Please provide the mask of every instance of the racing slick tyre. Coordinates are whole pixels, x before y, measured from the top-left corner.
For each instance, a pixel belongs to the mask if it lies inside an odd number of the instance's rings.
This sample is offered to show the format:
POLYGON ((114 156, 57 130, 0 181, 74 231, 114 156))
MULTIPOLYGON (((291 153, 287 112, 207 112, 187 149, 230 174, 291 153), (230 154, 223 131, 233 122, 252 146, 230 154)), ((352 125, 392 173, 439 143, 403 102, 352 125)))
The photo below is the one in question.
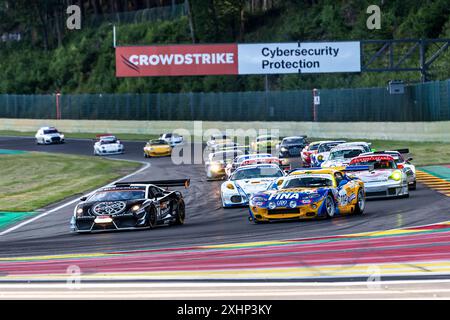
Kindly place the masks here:
POLYGON ((415 180, 413 184, 409 186, 409 190, 416 190, 416 182, 415 180))
POLYGON ((152 206, 149 210, 147 220, 147 224, 150 229, 152 229, 156 226, 157 222, 157 215, 156 208, 152 206))
POLYGON ((144 158, 148 158, 149 157, 147 153, 144 152, 144 154, 143 152, 144 158))
POLYGON ((355 214, 362 214, 364 213, 365 205, 365 201, 364 194, 362 189, 361 188, 358 192, 357 198, 357 202, 355 208, 355 214))
POLYGON ((326 197, 325 202, 325 204, 326 218, 330 218, 334 217, 335 213, 335 206, 334 201, 331 195, 330 194, 326 197))
POLYGON ((178 204, 176 211, 176 217, 174 223, 174 225, 183 225, 185 220, 185 204, 183 200, 181 200, 178 204))

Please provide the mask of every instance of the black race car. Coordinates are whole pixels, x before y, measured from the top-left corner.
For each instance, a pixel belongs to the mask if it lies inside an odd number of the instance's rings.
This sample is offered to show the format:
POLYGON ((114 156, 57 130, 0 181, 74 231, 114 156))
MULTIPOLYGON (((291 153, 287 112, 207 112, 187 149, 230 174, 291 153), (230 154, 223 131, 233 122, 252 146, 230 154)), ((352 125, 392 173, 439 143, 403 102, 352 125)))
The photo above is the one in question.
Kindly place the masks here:
POLYGON ((287 137, 283 138, 283 139, 278 147, 279 151, 279 158, 301 157, 301 152, 306 145, 307 145, 306 136, 290 136, 292 137, 287 137))
POLYGON ((151 229, 158 225, 182 225, 185 220, 185 204, 181 192, 177 191, 169 191, 167 187, 174 187, 183 186, 188 187, 190 183, 190 179, 184 179, 180 180, 149 181, 133 182, 121 182, 114 185, 102 188, 88 196, 80 199, 81 202, 75 207, 73 216, 71 220, 71 230, 78 233, 114 230, 120 230, 139 229, 146 228, 151 229))

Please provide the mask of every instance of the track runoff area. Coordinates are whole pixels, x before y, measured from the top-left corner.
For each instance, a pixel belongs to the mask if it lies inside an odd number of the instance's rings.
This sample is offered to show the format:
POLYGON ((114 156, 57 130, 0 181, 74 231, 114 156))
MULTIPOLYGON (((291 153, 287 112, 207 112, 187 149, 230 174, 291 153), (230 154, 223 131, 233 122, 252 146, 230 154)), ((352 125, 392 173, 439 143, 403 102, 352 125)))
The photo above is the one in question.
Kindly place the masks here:
MULTIPOLYGON (((419 182, 409 198, 366 201, 365 215, 352 215, 320 220, 252 224, 248 220, 248 208, 223 209, 220 196, 220 186, 224 181, 207 181, 203 164, 174 164, 171 157, 143 158, 144 142, 125 142, 126 154, 108 157, 143 162, 145 166, 125 180, 155 180, 191 178, 191 186, 181 190, 186 200, 186 220, 183 226, 160 227, 151 230, 77 234, 70 232, 69 223, 80 195, 48 208, 42 213, 0 232, 0 269, 3 292, 13 298, 25 292, 23 281, 56 282, 64 287, 43 287, 48 296, 65 296, 62 289, 75 285, 88 295, 95 295, 102 283, 135 281, 149 283, 141 288, 131 286, 109 291, 113 297, 132 291, 144 297, 154 298, 147 290, 155 290, 154 282, 164 282, 160 297, 205 299, 212 294, 206 289, 214 282, 218 298, 236 298, 273 297, 276 292, 284 299, 288 297, 306 298, 301 292, 316 292, 308 297, 319 298, 317 286, 304 287, 301 283, 341 283, 345 288, 327 289, 331 297, 359 297, 351 294, 355 290, 363 292, 361 297, 430 297, 449 297, 449 288, 446 279, 450 278, 450 224, 448 220, 450 197, 419 182), (395 286, 418 280, 409 294, 395 286), (252 282, 269 281, 268 286, 274 290, 262 290, 252 282), (174 286, 172 281, 185 282, 181 287, 174 286), (299 287, 289 287, 291 282, 299 283, 299 287), (202 281, 201 288, 191 281, 202 281), (427 285, 418 285, 427 279, 427 285)), ((38 151, 85 155, 92 155, 92 140, 70 140, 60 145, 37 146, 33 138, 0 137, 0 149, 38 151)), ((202 149, 197 145, 193 149, 202 149)))

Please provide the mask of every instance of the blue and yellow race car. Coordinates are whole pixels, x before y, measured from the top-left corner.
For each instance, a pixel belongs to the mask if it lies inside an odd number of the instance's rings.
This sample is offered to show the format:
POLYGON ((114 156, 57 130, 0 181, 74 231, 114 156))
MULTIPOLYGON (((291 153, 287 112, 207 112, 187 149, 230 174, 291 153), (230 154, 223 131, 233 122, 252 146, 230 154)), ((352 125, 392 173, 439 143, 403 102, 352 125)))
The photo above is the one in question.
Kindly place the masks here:
POLYGON ((300 169, 292 171, 289 175, 278 179, 265 191, 256 193, 251 197, 249 205, 249 220, 255 223, 266 222, 278 220, 294 220, 320 218, 330 218, 337 215, 356 214, 363 214, 365 206, 365 198, 364 183, 360 180, 352 176, 345 174, 347 169, 354 171, 359 170, 368 170, 368 168, 351 167, 346 169, 324 169, 320 168, 312 169, 300 169))

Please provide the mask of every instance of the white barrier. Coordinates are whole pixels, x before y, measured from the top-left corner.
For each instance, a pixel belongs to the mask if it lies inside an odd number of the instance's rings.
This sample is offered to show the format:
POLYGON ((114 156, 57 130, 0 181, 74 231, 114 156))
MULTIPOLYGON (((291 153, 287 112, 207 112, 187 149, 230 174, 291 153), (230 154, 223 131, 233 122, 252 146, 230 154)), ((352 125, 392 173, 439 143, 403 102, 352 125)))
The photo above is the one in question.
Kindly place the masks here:
POLYGON ((297 135, 305 135, 318 138, 339 138, 420 141, 433 141, 450 142, 450 121, 432 122, 306 122, 227 122, 205 121, 130 121, 108 120, 69 120, 29 119, 0 119, 0 131, 7 130, 26 132, 34 132, 41 126, 53 125, 63 132, 72 133, 111 133, 118 134, 122 133, 154 135, 179 129, 184 129, 194 133, 194 128, 205 130, 212 129, 218 129, 224 131, 228 129, 255 129, 278 130, 280 136, 297 135))

